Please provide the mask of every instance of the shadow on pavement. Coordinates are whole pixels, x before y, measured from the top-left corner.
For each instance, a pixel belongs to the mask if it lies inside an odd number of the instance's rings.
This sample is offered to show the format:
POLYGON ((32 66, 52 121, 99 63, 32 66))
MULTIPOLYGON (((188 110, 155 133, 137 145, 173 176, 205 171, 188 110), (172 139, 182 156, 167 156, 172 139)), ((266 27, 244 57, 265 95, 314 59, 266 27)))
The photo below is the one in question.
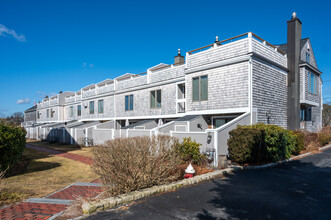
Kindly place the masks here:
POLYGON ((331 161, 325 162, 317 159, 323 155, 314 155, 315 160, 307 159, 293 161, 276 167, 271 169, 251 170, 247 170, 243 172, 238 172, 232 175, 227 175, 226 179, 218 179, 213 181, 215 186, 210 191, 216 194, 207 202, 215 208, 215 210, 207 210, 203 209, 202 212, 197 214, 197 219, 223 219, 227 216, 232 219, 299 219, 331 219, 331 161), (221 209, 223 218, 218 214, 221 209))

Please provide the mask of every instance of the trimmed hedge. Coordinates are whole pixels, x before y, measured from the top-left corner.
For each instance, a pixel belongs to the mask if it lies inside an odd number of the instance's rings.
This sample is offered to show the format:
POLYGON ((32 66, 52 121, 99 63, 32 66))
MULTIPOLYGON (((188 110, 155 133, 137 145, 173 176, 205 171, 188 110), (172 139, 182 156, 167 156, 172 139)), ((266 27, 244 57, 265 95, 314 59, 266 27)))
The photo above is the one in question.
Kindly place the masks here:
POLYGON ((303 141, 302 136, 298 134, 277 126, 275 125, 267 125, 260 123, 255 125, 245 126, 239 126, 235 129, 229 132, 230 136, 228 141, 229 151, 229 155, 233 162, 242 163, 260 163, 275 162, 281 160, 290 158, 292 154, 296 153, 298 154, 303 147, 302 146, 303 141))
POLYGON ((24 128, 18 127, 14 125, 11 125, 6 123, 0 122, 0 171, 3 171, 10 167, 20 159, 23 151, 25 147, 26 142, 25 138, 26 132, 24 128))

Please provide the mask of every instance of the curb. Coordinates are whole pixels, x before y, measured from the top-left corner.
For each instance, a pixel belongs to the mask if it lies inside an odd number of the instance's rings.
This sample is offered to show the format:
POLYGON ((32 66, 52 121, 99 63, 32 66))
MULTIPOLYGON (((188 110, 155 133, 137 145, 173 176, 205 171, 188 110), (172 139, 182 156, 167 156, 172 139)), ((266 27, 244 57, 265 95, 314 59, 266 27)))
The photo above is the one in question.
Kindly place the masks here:
MULTIPOLYGON (((268 168, 291 161, 297 158, 311 155, 311 152, 309 152, 304 154, 296 156, 280 161, 273 163, 266 164, 259 166, 233 166, 233 167, 215 171, 197 176, 191 178, 178 181, 173 183, 161 185, 159 186, 155 186, 126 194, 119 195, 119 196, 102 199, 96 202, 86 202, 82 204, 82 210, 85 215, 94 213, 95 212, 102 211, 106 209, 114 208, 118 206, 127 204, 139 199, 145 198, 154 195, 164 192, 166 192, 186 186, 192 185, 197 183, 215 178, 224 174, 232 173, 233 171, 253 169, 261 169, 268 168)), ((327 146, 322 148, 331 147, 331 145, 327 146)))
POLYGON ((170 191, 176 189, 186 186, 192 185, 198 183, 202 181, 209 180, 227 173, 230 173, 237 170, 242 170, 242 167, 232 167, 234 168, 229 168, 215 171, 197 176, 187 179, 182 180, 172 183, 158 186, 154 186, 150 188, 144 189, 126 194, 124 194, 114 197, 103 199, 97 202, 86 202, 82 205, 82 209, 85 214, 89 214, 107 209, 113 208, 117 206, 127 204, 139 199, 145 198, 150 196, 164 192, 170 191))
POLYGON ((331 144, 328 145, 320 148, 317 150, 321 151, 331 147, 331 144))
POLYGON ((283 160, 272 163, 270 163, 258 166, 244 166, 243 169, 261 169, 266 168, 273 167, 277 165, 292 161, 292 160, 303 157, 313 154, 310 152, 303 154, 292 157, 288 159, 283 160))

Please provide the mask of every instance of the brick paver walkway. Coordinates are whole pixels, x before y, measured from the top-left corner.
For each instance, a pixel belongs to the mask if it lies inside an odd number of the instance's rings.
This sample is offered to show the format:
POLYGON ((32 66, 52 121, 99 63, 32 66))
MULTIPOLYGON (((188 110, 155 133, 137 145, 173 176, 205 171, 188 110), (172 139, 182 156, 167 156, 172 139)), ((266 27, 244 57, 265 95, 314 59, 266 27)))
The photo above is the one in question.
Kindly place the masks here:
POLYGON ((73 185, 61 191, 53 194, 52 195, 47 197, 48 198, 54 199, 58 199, 75 200, 78 196, 86 198, 93 198, 100 194, 103 191, 101 186, 85 186, 73 185))
POLYGON ((43 147, 37 146, 30 144, 26 144, 26 147, 32 149, 44 152, 58 156, 64 157, 70 159, 84 163, 91 165, 93 163, 91 158, 84 156, 71 153, 68 153, 61 151, 56 150, 43 147))
POLYGON ((32 203, 26 203, 22 202, 8 207, 3 209, 0 209, 0 219, 13 219, 17 220, 22 219, 37 219, 39 220, 43 219, 47 219, 56 214, 64 210, 67 206, 67 205, 58 204, 54 204, 32 203))
MULTIPOLYGON (((96 180, 91 183, 76 183, 68 186, 56 192, 42 198, 31 198, 25 202, 21 202, 10 206, 0 208, 0 219, 9 220, 13 220, 27 219, 25 220, 35 219, 39 220, 43 219, 47 219, 60 212, 64 211, 70 202, 74 200, 79 197, 88 198, 93 198, 103 192, 100 182, 100 180, 96 180)), ((92 165, 92 160, 91 158, 75 154, 60 151, 43 147, 37 146, 30 144, 26 144, 26 147, 51 154, 63 157, 84 163, 92 165)))

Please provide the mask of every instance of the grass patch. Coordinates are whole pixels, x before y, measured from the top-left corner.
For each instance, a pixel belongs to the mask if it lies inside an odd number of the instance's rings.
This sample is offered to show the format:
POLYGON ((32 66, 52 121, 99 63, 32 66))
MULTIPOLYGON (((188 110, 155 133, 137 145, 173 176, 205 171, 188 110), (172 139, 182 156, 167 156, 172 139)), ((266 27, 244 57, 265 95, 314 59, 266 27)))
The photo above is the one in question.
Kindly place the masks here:
POLYGON ((8 203, 17 202, 29 197, 42 197, 75 182, 90 182, 99 178, 92 170, 90 166, 80 162, 57 156, 54 156, 47 153, 34 150, 33 149, 25 148, 23 155, 30 159, 29 165, 23 174, 10 177, 3 179, 4 188, 3 192, 7 193, 1 197, 0 201, 8 203))
POLYGON ((0 194, 0 207, 7 204, 12 204, 23 200, 27 198, 28 196, 27 194, 15 192, 12 193, 6 192, 0 194))
POLYGON ((29 143, 36 146, 39 146, 47 148, 61 151, 71 153, 88 157, 92 157, 93 153, 92 152, 92 148, 90 147, 81 147, 77 145, 68 145, 57 143, 51 143, 44 141, 27 140, 27 143, 29 143))

